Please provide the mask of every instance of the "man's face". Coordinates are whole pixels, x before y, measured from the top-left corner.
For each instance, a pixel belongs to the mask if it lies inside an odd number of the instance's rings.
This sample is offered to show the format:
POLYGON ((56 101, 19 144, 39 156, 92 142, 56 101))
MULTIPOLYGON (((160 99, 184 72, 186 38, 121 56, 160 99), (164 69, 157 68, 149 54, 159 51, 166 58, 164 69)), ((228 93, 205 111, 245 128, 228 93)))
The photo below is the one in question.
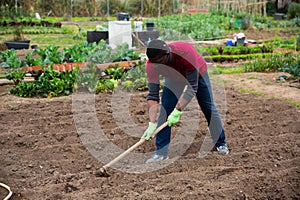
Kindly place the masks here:
POLYGON ((169 55, 170 54, 163 54, 165 55, 161 55, 151 59, 152 64, 153 63, 166 64, 168 63, 169 55))

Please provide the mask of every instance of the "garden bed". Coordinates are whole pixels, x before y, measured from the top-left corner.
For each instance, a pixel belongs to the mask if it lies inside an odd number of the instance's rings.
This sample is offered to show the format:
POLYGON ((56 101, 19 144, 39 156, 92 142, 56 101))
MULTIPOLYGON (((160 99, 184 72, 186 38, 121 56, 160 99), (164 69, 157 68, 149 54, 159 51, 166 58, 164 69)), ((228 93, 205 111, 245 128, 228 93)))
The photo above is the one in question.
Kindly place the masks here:
MULTIPOLYGON (((60 71, 70 71, 76 67, 78 67, 82 69, 86 67, 89 63, 90 62, 80 62, 82 63, 77 62, 75 63, 56 64, 53 64, 53 70, 60 71)), ((131 61, 126 61, 114 62, 110 63, 96 64, 96 67, 103 70, 108 68, 111 67, 117 66, 120 67, 129 67, 134 63, 140 61, 138 60, 133 60, 131 61)), ((40 66, 32 66, 30 67, 26 67, 22 68, 22 71, 42 71, 44 67, 40 66)))
MULTIPOLYGON (((190 126, 196 126, 197 134, 192 144, 180 158, 166 168, 151 172, 138 174, 127 173, 113 169, 109 170, 111 177, 105 178, 96 176, 95 172, 105 164, 93 157, 78 136, 73 117, 71 97, 61 97, 52 99, 26 98, 21 98, 6 94, 1 96, 0 115, 2 122, 0 126, 2 133, 0 137, 2 166, 0 170, 0 181, 10 186, 13 192, 13 199, 144 199, 166 199, 170 197, 178 199, 214 199, 218 198, 227 199, 296 199, 300 197, 298 189, 299 183, 299 150, 296 138, 299 133, 300 127, 299 109, 294 108, 290 103, 280 99, 237 92, 231 89, 229 81, 225 81, 230 86, 226 88, 226 97, 227 113, 224 122, 230 154, 225 156, 219 155, 213 151, 203 158, 198 157, 198 153, 206 132, 206 123, 202 115, 200 123, 190 126)), ((114 114, 127 119, 129 115, 122 112, 114 113, 111 106, 112 94, 102 93, 96 95, 95 110, 101 128, 112 143, 124 149, 137 142, 139 138, 128 135, 115 123, 114 114)), ((135 93, 132 97, 129 105, 130 115, 137 124, 136 126, 146 127, 148 120, 146 109, 146 93, 135 93)), ((155 149, 153 139, 139 148, 137 152, 151 152, 155 149)), ((195 102, 189 105, 186 115, 192 110, 198 108, 195 102)), ((184 130, 178 127, 173 134, 184 134, 184 130)), ((0 94, 6 93, 9 88, 0 87, 0 94)), ((85 107, 91 103, 86 99, 81 99, 85 107)), ((136 128, 136 135, 141 135, 143 131, 136 128)), ((135 161, 142 164, 146 158, 135 161)), ((171 157, 176 156, 176 147, 171 157)), ((101 137, 94 142, 101 141, 101 137)), ((89 120, 88 126, 92 125, 89 120)))
MULTIPOLYGON (((285 85, 286 82, 277 83, 276 79, 283 73, 247 73, 243 74, 218 75, 210 74, 215 94, 225 93, 225 100, 215 96, 216 106, 226 105, 225 109, 218 110, 224 115, 223 122, 230 151, 230 155, 220 155, 215 151, 209 151, 206 156, 199 156, 199 151, 207 133, 207 124, 203 115, 197 114, 191 117, 192 111, 200 109, 194 99, 184 112, 181 123, 172 130, 172 143, 177 135, 189 139, 191 132, 183 127, 187 125, 195 130, 192 145, 183 140, 171 148, 169 161, 172 160, 167 167, 156 170, 150 165, 144 166, 144 162, 155 150, 155 140, 147 142, 136 150, 134 155, 144 155, 132 162, 125 157, 115 168, 107 169, 111 177, 98 177, 96 173, 106 162, 101 159, 112 160, 119 152, 106 147, 109 142, 122 151, 128 148, 139 140, 149 121, 146 102, 147 92, 131 92, 128 103, 123 92, 119 97, 117 92, 106 91, 90 95, 80 92, 53 98, 52 94, 42 98, 35 96, 31 98, 23 98, 8 94, 13 85, 0 86, 0 147, 1 155, 0 181, 10 186, 13 192, 13 199, 19 200, 38 199, 171 199, 300 199, 299 189, 300 175, 299 169, 300 155, 298 136, 300 132, 299 89, 285 85), (144 173, 127 173, 127 169, 150 170, 144 173), (180 145, 188 147, 179 157, 180 145), (197 123, 190 122, 196 116, 201 118, 197 123), (95 132, 84 131, 91 127, 96 128, 95 132), (132 120, 123 127, 121 125, 128 119, 132 120), (88 99, 89 96, 95 97, 95 105, 93 99, 88 99), (114 106, 119 106, 126 109, 118 109, 114 106), (82 113, 78 113, 76 109, 81 109, 82 113), (219 86, 224 82, 225 88, 219 86), (88 137, 96 137, 87 141, 88 137), (80 106, 75 105, 79 102, 80 106)), ((264 40, 277 35, 281 37, 292 37, 299 34, 282 31, 247 30, 246 38, 264 40)), ((56 70, 68 70, 65 64, 56 70)), ((178 27, 179 20, 174 20, 174 29, 178 27)), ((217 23, 219 18, 212 18, 217 23)), ((96 53, 107 53, 101 50, 96 53)), ((78 58, 83 58, 80 52, 78 58)), ((204 39, 211 38, 205 35, 204 39)), ((4 190, 0 190, 1 196, 4 190)), ((194 23, 191 28, 195 29, 194 23)))
POLYGON ((26 21, 2 21, 1 19, 0 24, 0 26, 8 27, 10 26, 14 27, 19 26, 35 26, 52 27, 60 28, 62 27, 62 23, 60 22, 51 22, 43 20, 39 21, 38 20, 34 21, 30 20, 26 21))

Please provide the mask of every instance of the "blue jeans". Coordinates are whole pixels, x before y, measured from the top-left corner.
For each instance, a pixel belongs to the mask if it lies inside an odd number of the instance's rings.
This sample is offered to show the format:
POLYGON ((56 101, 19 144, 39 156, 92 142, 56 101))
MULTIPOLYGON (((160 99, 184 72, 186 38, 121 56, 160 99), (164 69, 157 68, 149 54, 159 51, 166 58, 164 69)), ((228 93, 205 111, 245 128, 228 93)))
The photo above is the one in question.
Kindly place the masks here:
MULTIPOLYGON (((197 100, 200 107, 206 118, 213 141, 216 147, 218 147, 226 144, 225 137, 225 133, 223 128, 221 119, 217 109, 214 104, 211 85, 209 77, 207 72, 201 76, 198 81, 198 89, 196 95, 197 100)), ((186 83, 180 82, 165 78, 164 89, 163 87, 162 98, 160 113, 158 119, 158 126, 162 125, 166 121, 168 116, 174 109, 178 101, 178 99, 182 93, 186 83)), ((156 139, 156 153, 162 155, 168 155, 168 147, 170 142, 171 132, 171 127, 167 126, 157 134, 156 139)))

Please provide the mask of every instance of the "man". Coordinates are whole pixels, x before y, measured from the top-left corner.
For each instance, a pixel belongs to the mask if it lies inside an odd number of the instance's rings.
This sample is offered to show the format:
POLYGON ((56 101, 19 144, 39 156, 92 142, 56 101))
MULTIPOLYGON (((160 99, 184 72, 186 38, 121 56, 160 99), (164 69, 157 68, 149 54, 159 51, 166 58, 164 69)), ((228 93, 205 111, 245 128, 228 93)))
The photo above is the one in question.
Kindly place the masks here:
POLYGON ((195 95, 199 105, 206 118, 215 147, 220 154, 228 154, 229 152, 225 139, 225 133, 223 129, 221 119, 213 101, 211 85, 207 71, 207 66, 205 61, 192 45, 186 42, 174 42, 167 44, 161 40, 155 39, 148 43, 146 52, 148 59, 146 66, 146 71, 148 78, 148 84, 149 90, 147 99, 149 114, 149 125, 142 137, 146 138, 146 140, 150 140, 157 127, 168 121, 168 126, 161 130, 156 137, 156 151, 154 155, 145 162, 148 163, 168 159, 168 147, 170 142, 171 132, 171 126, 179 122, 182 112, 195 95), (159 78, 162 74, 164 78, 164 84, 161 101, 161 107, 157 123, 156 122, 156 114, 159 108, 160 97, 159 96, 160 85, 159 78))

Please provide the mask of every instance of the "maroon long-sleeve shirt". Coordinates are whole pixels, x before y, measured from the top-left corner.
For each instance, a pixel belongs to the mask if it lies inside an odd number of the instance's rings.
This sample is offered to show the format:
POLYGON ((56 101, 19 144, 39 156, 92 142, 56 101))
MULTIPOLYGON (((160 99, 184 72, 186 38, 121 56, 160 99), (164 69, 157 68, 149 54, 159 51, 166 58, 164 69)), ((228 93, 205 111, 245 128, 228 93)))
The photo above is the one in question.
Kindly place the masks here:
POLYGON ((146 67, 146 71, 148 78, 148 83, 149 90, 148 99, 160 101, 158 96, 159 90, 159 76, 161 75, 164 77, 172 79, 178 81, 182 80, 182 81, 186 80, 191 86, 185 93, 186 99, 189 100, 194 96, 197 91, 198 85, 198 77, 203 74, 207 71, 207 65, 204 59, 196 50, 192 44, 185 42, 178 41, 167 44, 170 48, 170 55, 168 63, 165 65, 153 63, 147 60, 146 67))

